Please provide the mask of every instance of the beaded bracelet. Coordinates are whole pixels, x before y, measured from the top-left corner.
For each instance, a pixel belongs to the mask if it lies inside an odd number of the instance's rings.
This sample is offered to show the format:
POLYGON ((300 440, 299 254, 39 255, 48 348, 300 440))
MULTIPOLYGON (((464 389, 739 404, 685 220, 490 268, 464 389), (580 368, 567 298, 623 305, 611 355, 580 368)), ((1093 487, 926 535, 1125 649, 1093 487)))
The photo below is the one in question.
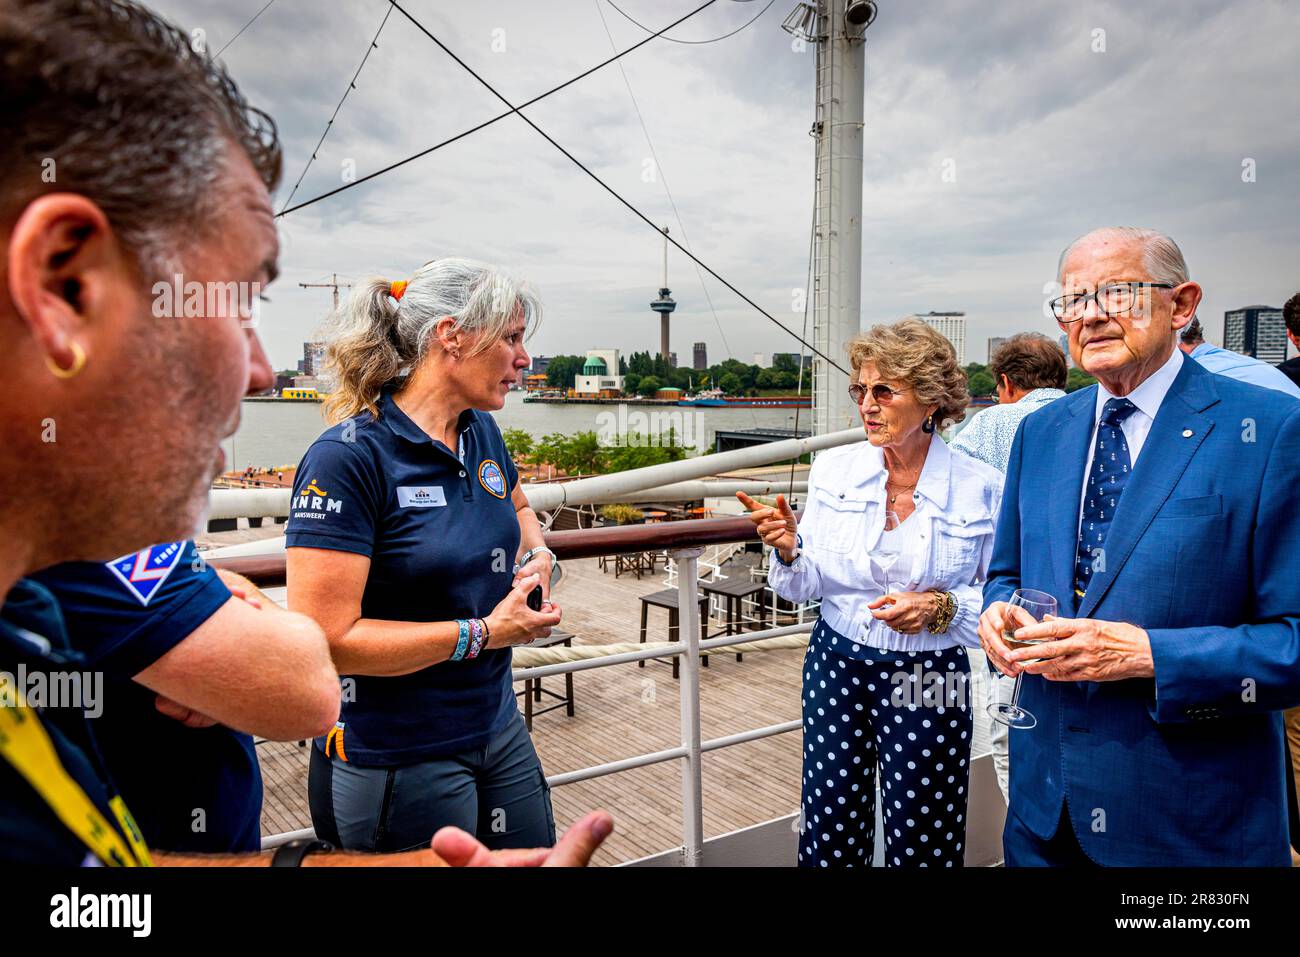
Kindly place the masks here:
POLYGON ((457 622, 459 632, 457 645, 449 660, 456 661, 462 660, 468 647, 470 638, 470 624, 468 620, 464 619, 458 619, 457 622))
POLYGON ((482 620, 477 618, 469 619, 471 634, 471 638, 468 652, 465 657, 470 660, 478 657, 482 650, 485 638, 484 624, 482 620))

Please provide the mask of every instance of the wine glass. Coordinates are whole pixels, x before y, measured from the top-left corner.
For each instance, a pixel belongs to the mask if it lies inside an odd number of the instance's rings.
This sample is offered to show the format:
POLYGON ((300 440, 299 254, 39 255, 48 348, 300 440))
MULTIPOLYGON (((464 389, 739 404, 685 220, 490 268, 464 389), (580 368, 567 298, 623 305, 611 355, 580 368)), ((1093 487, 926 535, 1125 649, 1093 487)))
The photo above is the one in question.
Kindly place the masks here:
MULTIPOLYGON (((883 535, 870 559, 879 571, 879 575, 883 590, 882 595, 888 595, 892 590, 890 586, 890 572, 901 556, 901 549, 896 546, 886 545, 883 535)), ((888 532, 897 529, 901 523, 897 514, 893 511, 887 511, 885 515, 884 531, 888 532)))
MULTIPOLYGON (((1016 629, 1041 621, 1048 615, 1056 616, 1058 609, 1057 599, 1046 593, 1031 589, 1017 589, 1012 595, 1004 617, 1003 640, 1012 650, 1022 648, 1053 639, 1045 638, 1022 641, 1014 639, 1016 629)), ((992 718, 1012 728, 1029 729, 1036 726, 1037 720, 1033 714, 1018 705, 1023 675, 1022 671, 1016 674, 1011 702, 993 702, 986 708, 992 718)))

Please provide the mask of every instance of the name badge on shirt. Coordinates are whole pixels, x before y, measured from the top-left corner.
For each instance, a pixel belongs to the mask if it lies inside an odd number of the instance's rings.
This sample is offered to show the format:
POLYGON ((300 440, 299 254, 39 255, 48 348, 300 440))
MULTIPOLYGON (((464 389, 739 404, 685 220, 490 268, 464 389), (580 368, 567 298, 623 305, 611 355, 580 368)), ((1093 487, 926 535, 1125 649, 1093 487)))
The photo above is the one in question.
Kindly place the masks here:
POLYGON ((430 507, 447 506, 442 486, 408 486, 406 487, 397 487, 397 492, 399 507, 430 507))

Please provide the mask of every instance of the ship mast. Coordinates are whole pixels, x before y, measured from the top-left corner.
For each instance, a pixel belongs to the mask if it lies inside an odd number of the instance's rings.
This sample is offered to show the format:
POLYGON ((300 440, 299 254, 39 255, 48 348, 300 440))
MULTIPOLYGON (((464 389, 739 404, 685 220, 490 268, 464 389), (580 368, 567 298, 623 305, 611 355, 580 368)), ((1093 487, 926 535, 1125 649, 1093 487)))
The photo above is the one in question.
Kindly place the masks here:
MULTIPOLYGON (((784 28, 793 35, 816 46, 816 171, 813 273, 813 315, 812 346, 835 363, 847 367, 846 344, 861 328, 861 265, 865 32, 877 14, 873 0, 817 0, 816 5, 801 2, 785 21, 784 28)), ((856 426, 858 413, 847 394, 848 378, 818 354, 812 360, 813 432, 820 435, 856 426)))

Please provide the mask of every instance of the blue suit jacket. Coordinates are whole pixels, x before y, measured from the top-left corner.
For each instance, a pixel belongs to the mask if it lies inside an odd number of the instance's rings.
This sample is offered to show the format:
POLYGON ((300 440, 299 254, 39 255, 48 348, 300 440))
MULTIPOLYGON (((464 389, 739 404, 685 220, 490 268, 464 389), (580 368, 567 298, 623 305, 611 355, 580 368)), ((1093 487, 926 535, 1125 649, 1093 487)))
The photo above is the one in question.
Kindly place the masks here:
POLYGON ((1017 586, 1042 590, 1057 597, 1061 616, 1130 622, 1149 631, 1156 678, 1095 683, 1023 678, 1022 703, 1039 719, 1035 729, 1010 731, 1010 806, 1032 832, 1046 839, 1055 832, 1064 800, 1081 847, 1092 860, 1105 865, 1288 865, 1284 736, 1280 710, 1300 704, 1300 404, 1284 394, 1210 373, 1184 355, 1182 367, 1163 401, 1116 511, 1105 547, 1105 567, 1094 574, 1084 597, 1077 599, 1072 584, 1084 470, 1093 434, 1096 386, 1077 391, 1026 417, 1013 444, 984 602, 1007 600, 1017 586))

